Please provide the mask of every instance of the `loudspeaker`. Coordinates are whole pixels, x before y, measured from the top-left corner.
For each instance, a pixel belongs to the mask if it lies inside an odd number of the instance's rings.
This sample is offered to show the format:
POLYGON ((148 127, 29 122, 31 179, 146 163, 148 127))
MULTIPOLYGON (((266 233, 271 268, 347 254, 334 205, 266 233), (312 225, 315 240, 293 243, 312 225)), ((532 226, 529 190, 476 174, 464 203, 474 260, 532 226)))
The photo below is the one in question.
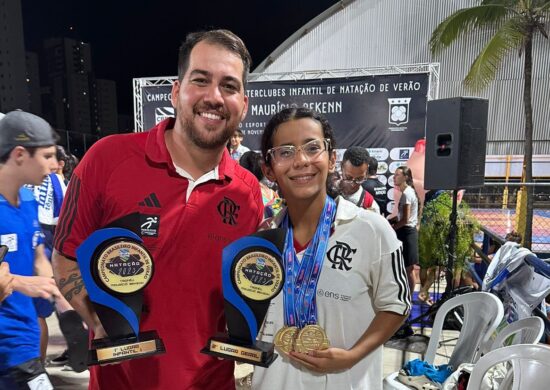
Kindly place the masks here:
POLYGON ((487 136, 488 99, 465 97, 452 98, 428 101, 427 109, 425 165, 424 188, 450 190, 483 186, 485 174, 486 142, 487 136))

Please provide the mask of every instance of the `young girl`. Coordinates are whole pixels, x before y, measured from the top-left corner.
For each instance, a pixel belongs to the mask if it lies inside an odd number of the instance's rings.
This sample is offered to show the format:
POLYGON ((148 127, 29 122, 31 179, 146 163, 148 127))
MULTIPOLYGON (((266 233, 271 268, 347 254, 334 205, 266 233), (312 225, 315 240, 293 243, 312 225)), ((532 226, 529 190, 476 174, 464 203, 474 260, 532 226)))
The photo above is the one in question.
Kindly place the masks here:
POLYGON ((340 197, 334 200, 326 195, 327 174, 334 168, 335 158, 333 132, 328 122, 318 114, 306 108, 288 108, 275 115, 268 123, 262 138, 262 152, 265 161, 264 170, 268 179, 277 183, 288 206, 267 225, 287 227, 288 233, 284 254, 285 270, 285 284, 283 290, 272 302, 259 337, 262 341, 274 342, 280 357, 268 368, 256 367, 253 379, 253 389, 382 389, 382 351, 379 347, 398 329, 410 307, 410 301, 399 241, 386 220, 376 213, 362 209, 340 197))
POLYGON ((417 228, 419 221, 419 201, 413 183, 412 171, 407 166, 402 166, 396 169, 394 177, 394 184, 401 190, 402 194, 398 206, 398 221, 393 226, 399 239, 403 244, 403 255, 409 283, 411 297, 414 290, 415 285, 414 270, 414 266, 419 263, 418 246, 418 232, 417 228))

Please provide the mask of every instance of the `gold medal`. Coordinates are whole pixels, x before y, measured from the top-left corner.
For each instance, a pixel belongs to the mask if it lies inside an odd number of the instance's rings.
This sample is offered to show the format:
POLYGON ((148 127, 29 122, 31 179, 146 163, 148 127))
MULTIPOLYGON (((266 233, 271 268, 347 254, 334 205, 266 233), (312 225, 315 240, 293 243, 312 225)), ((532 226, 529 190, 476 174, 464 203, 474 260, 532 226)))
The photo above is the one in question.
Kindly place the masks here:
POLYGON ((307 353, 313 350, 321 350, 326 349, 330 347, 330 343, 326 334, 323 328, 318 325, 307 325, 299 332, 295 342, 294 351, 302 353, 307 353))
POLYGON ((289 352, 294 350, 294 345, 299 329, 294 326, 288 327, 290 326, 285 326, 278 331, 275 336, 274 341, 275 346, 284 353, 288 354, 289 352))

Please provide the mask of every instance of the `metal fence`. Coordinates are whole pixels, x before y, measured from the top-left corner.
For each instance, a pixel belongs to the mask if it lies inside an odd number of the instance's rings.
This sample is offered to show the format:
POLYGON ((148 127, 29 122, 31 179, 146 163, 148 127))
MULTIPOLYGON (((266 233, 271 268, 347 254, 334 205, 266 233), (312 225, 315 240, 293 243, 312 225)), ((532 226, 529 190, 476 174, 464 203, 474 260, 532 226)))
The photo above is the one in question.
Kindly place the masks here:
POLYGON ((486 233, 503 240, 507 233, 514 230, 524 235, 525 229, 526 187, 531 187, 533 191, 533 206, 532 235, 531 239, 533 252, 543 254, 550 254, 550 182, 546 182, 520 183, 517 179, 512 182, 489 181, 482 187, 474 189, 468 189, 465 193, 463 199, 469 206, 486 233))
POLYGON ((77 156, 80 160, 85 153, 94 143, 100 139, 100 135, 76 132, 66 131, 58 131, 59 137, 60 135, 59 145, 63 146, 66 150, 68 152, 76 156, 77 156))

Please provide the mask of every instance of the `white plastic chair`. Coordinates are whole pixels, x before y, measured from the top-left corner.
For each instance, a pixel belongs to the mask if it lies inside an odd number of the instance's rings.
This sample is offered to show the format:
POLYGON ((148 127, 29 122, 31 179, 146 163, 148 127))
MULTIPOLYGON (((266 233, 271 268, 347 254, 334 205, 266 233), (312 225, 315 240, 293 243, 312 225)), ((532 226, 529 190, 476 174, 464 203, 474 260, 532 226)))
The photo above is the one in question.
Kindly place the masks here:
POLYGON ((525 344, 535 344, 539 342, 544 332, 544 322, 540 317, 532 317, 524 318, 509 324, 497 333, 496 337, 493 342, 490 349, 491 351, 505 346, 505 342, 512 336, 514 337, 508 345, 525 344))
MULTIPOLYGON (((540 317, 532 317, 524 318, 507 325, 496 336, 491 347, 491 351, 505 346, 521 344, 537 344, 541 338, 544 332, 544 322, 540 317), (510 341, 510 337, 513 337, 510 341)), ((513 369, 510 366, 505 376, 500 385, 501 390, 510 389, 513 378, 513 369)))
MULTIPOLYGON (((433 364, 440 341, 444 320, 448 313, 459 306, 463 306, 463 324, 455 346, 448 363, 453 367, 457 367, 462 363, 475 363, 479 358, 481 353, 490 342, 490 338, 503 318, 504 312, 502 303, 495 295, 485 292, 472 292, 454 297, 443 303, 437 312, 434 322, 424 361, 433 364)), ((411 390, 407 386, 397 381, 398 372, 394 372, 385 378, 383 383, 384 389, 411 390)))
MULTIPOLYGON (((469 379, 467 390, 480 390, 483 379, 489 369, 499 363, 508 362, 511 364, 514 375, 511 390, 548 390, 550 381, 550 348, 543 345, 527 344, 519 344, 496 349, 490 352, 481 358, 474 367, 469 379)), ((509 390, 508 386, 505 390, 509 390)))

